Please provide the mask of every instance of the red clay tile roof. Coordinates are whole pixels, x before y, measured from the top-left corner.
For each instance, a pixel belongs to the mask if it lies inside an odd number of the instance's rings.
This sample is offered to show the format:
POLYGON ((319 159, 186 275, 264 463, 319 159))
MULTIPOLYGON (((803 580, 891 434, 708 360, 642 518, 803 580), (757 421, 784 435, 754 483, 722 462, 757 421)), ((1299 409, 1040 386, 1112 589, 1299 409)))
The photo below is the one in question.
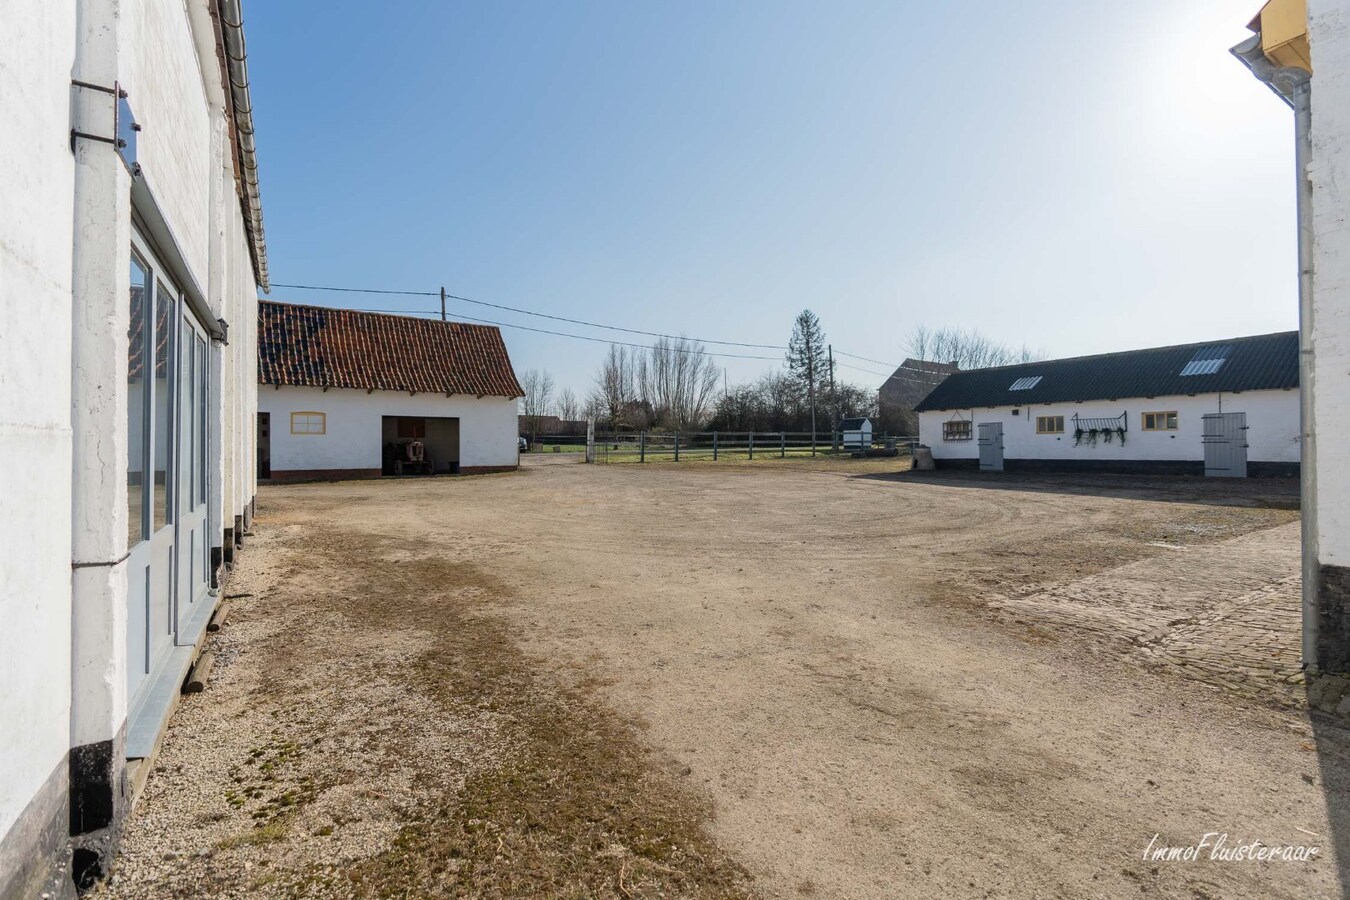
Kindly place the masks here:
POLYGON ((349 310, 259 301, 258 379, 261 384, 387 390, 516 398, 523 396, 499 329, 495 327, 349 310))

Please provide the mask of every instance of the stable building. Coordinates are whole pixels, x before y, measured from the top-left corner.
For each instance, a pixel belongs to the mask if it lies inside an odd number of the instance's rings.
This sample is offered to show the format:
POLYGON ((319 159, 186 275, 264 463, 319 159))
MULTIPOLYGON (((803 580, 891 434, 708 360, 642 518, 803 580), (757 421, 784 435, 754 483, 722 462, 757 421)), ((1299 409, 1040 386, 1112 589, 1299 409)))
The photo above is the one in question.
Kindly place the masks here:
POLYGON ((238 0, 14 0, 5 4, 0 39, 0 90, 6 113, 0 148, 8 172, 0 184, 0 466, 4 474, 5 512, 0 521, 0 847, 0 897, 72 896, 108 871, 133 794, 147 772, 165 723, 220 596, 223 576, 254 510, 255 298, 268 281, 245 47, 238 0))
POLYGON ((847 450, 865 451, 871 448, 873 436, 873 425, 869 417, 842 418, 839 425, 839 431, 843 448, 847 450))
POLYGON ((1300 459, 1299 345, 1297 331, 1266 335, 954 372, 918 404, 920 443, 929 447, 938 468, 977 468, 988 471, 1019 470, 1186 474, 1237 477, 1252 475, 1298 475, 1300 459))
POLYGON ((295 304, 260 302, 258 310, 258 476, 275 480, 345 479, 418 474, 475 474, 513 470, 519 465, 518 400, 523 394, 498 327, 295 304))

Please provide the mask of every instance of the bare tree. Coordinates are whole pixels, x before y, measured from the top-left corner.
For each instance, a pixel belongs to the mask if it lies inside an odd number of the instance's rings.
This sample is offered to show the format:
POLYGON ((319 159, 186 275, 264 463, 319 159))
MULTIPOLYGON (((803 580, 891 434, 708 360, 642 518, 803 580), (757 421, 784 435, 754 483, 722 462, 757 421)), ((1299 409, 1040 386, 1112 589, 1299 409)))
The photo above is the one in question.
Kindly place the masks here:
POLYGON ((546 371, 531 369, 522 374, 521 381, 522 387, 525 393, 522 399, 522 412, 526 417, 530 432, 531 445, 535 442, 539 428, 540 419, 549 414, 554 386, 552 376, 546 371))
POLYGON ((637 353, 618 345, 611 345, 597 376, 590 402, 599 412, 599 417, 608 418, 610 430, 617 430, 627 416, 637 399, 636 377, 637 353))
MULTIPOLYGON (((802 431, 810 427, 810 407, 803 403, 799 385, 787 373, 779 371, 766 374, 753 383, 733 385, 725 393, 719 395, 711 425, 715 430, 746 431, 802 431)), ((876 391, 870 388, 841 382, 837 384, 836 393, 841 417, 876 416, 876 391)))
POLYGON ((574 392, 569 388, 565 388, 558 394, 556 404, 559 418, 566 421, 575 421, 578 417, 580 404, 574 392))
POLYGON ((674 339, 660 338, 639 361, 638 376, 642 397, 651 408, 657 423, 678 430, 698 428, 709 414, 717 393, 721 372, 713 357, 707 354, 702 344, 684 338, 674 339))
POLYGON ((977 330, 945 327, 936 329, 918 324, 911 333, 906 348, 907 353, 916 359, 933 362, 954 363, 963 369, 987 368, 1029 362, 1044 358, 1044 353, 1030 349, 1024 344, 1019 349, 998 341, 977 330))

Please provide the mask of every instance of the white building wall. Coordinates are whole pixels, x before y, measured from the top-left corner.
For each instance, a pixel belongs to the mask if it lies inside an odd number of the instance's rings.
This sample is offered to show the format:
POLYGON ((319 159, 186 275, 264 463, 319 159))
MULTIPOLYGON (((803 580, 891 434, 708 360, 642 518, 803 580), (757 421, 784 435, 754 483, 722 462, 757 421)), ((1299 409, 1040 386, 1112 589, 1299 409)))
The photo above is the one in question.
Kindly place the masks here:
POLYGON ((5 512, 0 517, 0 721, 0 896, 30 862, 21 842, 39 821, 64 812, 34 806, 61 801, 69 743, 71 590, 70 464, 72 449, 70 418, 71 388, 73 162, 69 147, 71 80, 76 31, 75 5, 44 0, 5 0, 0 5, 0 100, 5 112, 0 148, 6 174, 0 180, 0 467, 5 512))
POLYGON ((382 462, 382 416, 455 417, 459 419, 460 469, 511 467, 518 465, 518 407, 516 399, 428 394, 409 395, 403 392, 333 389, 326 392, 319 388, 260 385, 258 393, 258 411, 271 414, 271 468, 274 473, 292 470, 378 470, 382 462), (291 435, 289 415, 293 412, 325 412, 327 433, 323 435, 291 435))
POLYGON ((104 869, 125 809, 122 745, 127 726, 127 470, 129 458, 127 384, 128 270, 132 228, 132 176, 110 144, 81 138, 72 154, 70 129, 111 136, 113 97, 110 93, 72 86, 72 79, 123 88, 139 123, 138 160, 172 237, 172 249, 196 280, 214 313, 229 320, 233 341, 229 356, 213 342, 212 357, 242 375, 240 396, 226 396, 222 383, 213 384, 217 409, 233 405, 239 422, 233 455, 223 445, 213 454, 211 478, 221 486, 227 468, 238 473, 229 520, 252 498, 256 299, 250 256, 223 126, 218 62, 208 0, 0 0, 0 102, 6 114, 0 149, 8 169, 0 184, 0 459, 7 513, 0 521, 0 751, 0 897, 37 895, 29 876, 38 871, 45 892, 60 897, 71 891, 70 843, 98 852, 104 869), (112 804, 111 821, 92 813, 75 832, 80 797, 112 804), (230 273, 228 289, 212 289, 210 273, 223 265, 230 273))
POLYGON ((1316 523, 1319 563, 1350 568, 1350 223, 1350 10, 1344 0, 1308 0, 1309 34, 1314 72, 1312 83, 1312 151, 1308 174, 1313 186, 1314 273, 1312 342, 1314 349, 1314 423, 1317 452, 1316 523))
POLYGON ((118 77, 137 120, 146 126, 138 135, 137 156, 198 284, 207 284, 210 181, 214 174, 211 167, 211 114, 185 1, 121 0, 122 45, 127 49, 120 55, 118 77))
POLYGON ((225 468, 222 473, 226 528, 232 528, 235 518, 243 515, 256 492, 256 472, 253 457, 256 441, 256 361, 257 293, 242 212, 232 191, 225 199, 225 214, 229 221, 225 233, 226 257, 225 291, 230 327, 229 346, 224 349, 223 373, 226 404, 223 413, 225 468))
POLYGON ((1203 414, 1219 412, 1244 412, 1248 415, 1248 462, 1298 463, 1299 459, 1299 393, 1293 389, 1103 401, 924 412, 920 414, 920 442, 930 447, 936 460, 978 459, 978 423, 1003 422, 1005 459, 1203 461, 1203 414), (1110 443, 1099 440, 1096 446, 1075 445, 1073 415, 1083 418, 1118 416, 1128 412, 1125 445, 1115 439, 1110 443), (1178 430, 1143 432, 1143 412, 1178 411, 1178 430), (951 442, 943 441, 943 423, 958 416, 974 422, 971 441, 951 442), (1037 416, 1065 416, 1065 433, 1060 435, 1036 434, 1037 416))

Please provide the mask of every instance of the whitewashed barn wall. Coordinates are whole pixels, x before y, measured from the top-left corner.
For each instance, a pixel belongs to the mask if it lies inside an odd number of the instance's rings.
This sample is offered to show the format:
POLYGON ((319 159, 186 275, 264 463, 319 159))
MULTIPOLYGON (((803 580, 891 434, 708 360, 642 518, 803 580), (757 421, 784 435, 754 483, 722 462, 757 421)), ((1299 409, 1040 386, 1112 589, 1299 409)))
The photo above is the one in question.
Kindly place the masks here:
POLYGON ((261 385, 258 394, 258 409, 271 415, 271 467, 273 471, 331 469, 379 469, 382 461, 381 421, 383 416, 419 416, 458 417, 460 421, 460 468, 515 466, 518 462, 518 405, 516 399, 422 394, 411 396, 402 392, 333 389, 326 392, 319 388, 261 385), (290 413, 304 411, 326 413, 326 435, 290 435, 290 413))
POLYGON ((194 276, 213 312, 231 323, 231 346, 211 344, 213 412, 218 414, 209 474, 221 500, 210 521, 215 541, 253 497, 256 292, 223 117, 223 96, 208 0, 73 0, 4 0, 0 31, 0 94, 7 114, 0 145, 8 169, 0 184, 0 459, 8 514, 0 518, 0 539, 6 548, 0 582, 0 896, 37 894, 29 880, 59 871, 51 862, 64 855, 66 865, 57 882, 41 883, 55 897, 70 891, 71 784, 87 776, 102 779, 116 809, 109 827, 92 826, 73 840, 98 850, 103 868, 124 808, 121 749, 127 722, 127 466, 130 458, 127 387, 129 260, 132 229, 132 175, 109 144, 81 139, 72 154, 70 128, 110 135, 112 95, 72 85, 71 78, 124 89, 139 123, 138 158, 185 268, 194 276), (223 382, 226 369, 237 374, 238 397, 223 382), (232 409, 233 433, 225 435, 225 410, 232 409))
POLYGON ((1314 326, 1312 336, 1315 350, 1314 395, 1317 454, 1317 532, 1320 563, 1350 568, 1350 9, 1344 0, 1308 0, 1309 32, 1314 71, 1312 82, 1312 159, 1308 173, 1313 185, 1314 246, 1314 326))
MULTIPOLYGON (((1076 403, 1062 403, 1017 407, 979 408, 959 411, 961 416, 977 423, 972 435, 978 436, 978 423, 1003 422, 1005 459, 1096 460, 1203 460, 1202 415, 1217 412, 1246 412, 1248 427, 1248 461, 1295 463, 1299 461, 1299 402, 1296 390, 1278 390, 1076 403), (1096 446, 1074 445, 1072 417, 1112 417, 1128 411, 1126 443, 1099 441, 1096 446), (1141 413, 1174 410, 1179 414, 1177 431, 1143 432, 1141 413), (1066 432, 1061 435, 1036 434, 1037 416, 1064 415, 1066 432)), ((920 442, 932 448, 935 459, 977 459, 978 441, 944 442, 942 423, 955 417, 955 411, 927 411, 920 414, 920 442)))
POLYGON ((76 31, 75 5, 44 0, 5 0, 0 33, 0 96, 6 120, 0 131, 0 157, 6 164, 0 183, 0 467, 4 514, 0 516, 0 721, 0 896, 17 879, 32 875, 33 851, 41 829, 64 824, 65 761, 70 739, 71 451, 72 222, 74 175, 69 145, 71 81, 76 31))

